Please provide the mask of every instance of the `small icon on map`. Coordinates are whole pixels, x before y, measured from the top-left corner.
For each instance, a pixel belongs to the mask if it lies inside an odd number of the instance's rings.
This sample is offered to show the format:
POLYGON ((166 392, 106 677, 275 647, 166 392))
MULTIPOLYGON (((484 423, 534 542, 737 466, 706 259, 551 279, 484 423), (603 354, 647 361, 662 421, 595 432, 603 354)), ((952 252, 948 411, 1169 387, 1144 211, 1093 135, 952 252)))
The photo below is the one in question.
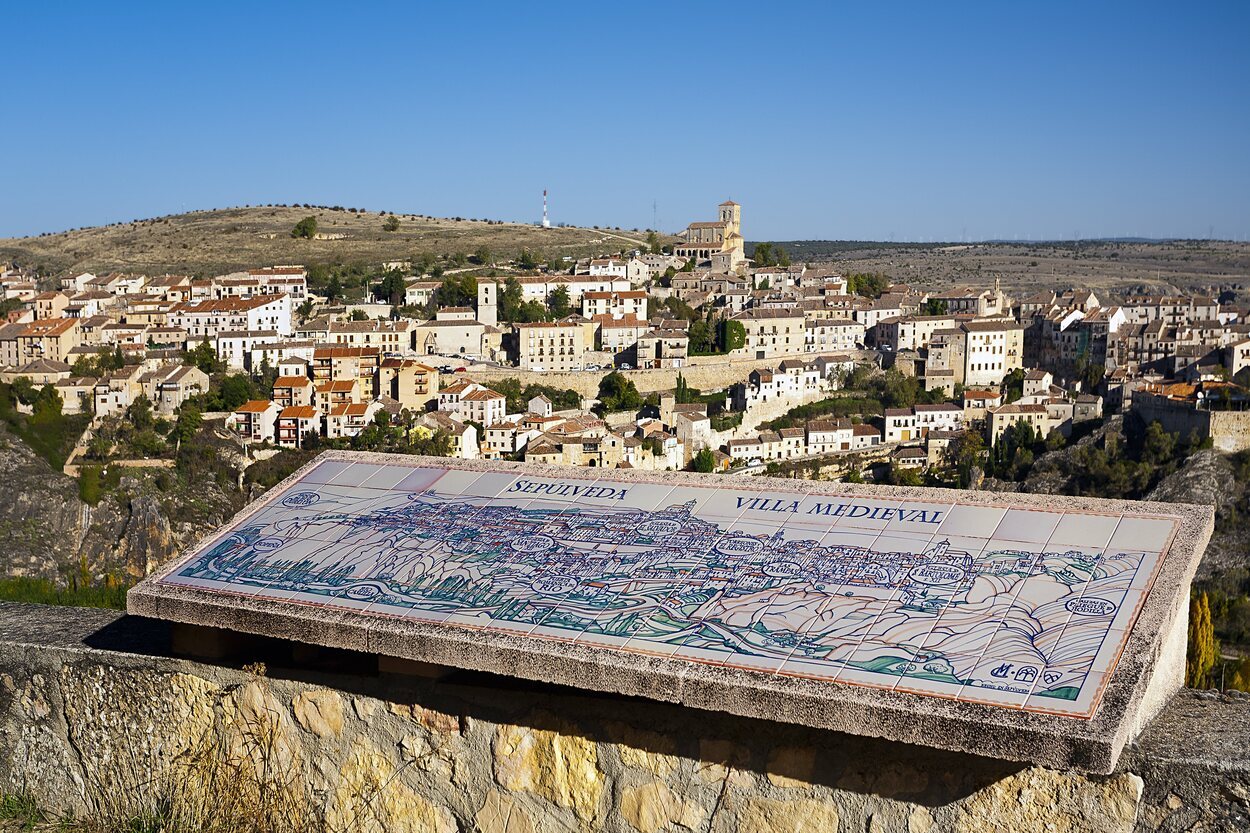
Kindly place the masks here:
POLYGON ((998 678, 1006 678, 1013 667, 1013 665, 1009 663, 1004 663, 990 671, 991 676, 998 678))
POLYGON ((1060 679, 1062 675, 1057 671, 1045 671, 1042 676, 1043 681, 1048 685, 1052 685, 1060 679))
POLYGON ((1031 682, 1036 679, 1038 672, 1035 667, 1026 666, 1019 669, 1015 674, 1015 680, 1023 682, 1031 682))
POLYGON ((285 497, 282 501, 283 505, 290 508, 301 508, 313 505, 320 501, 320 496, 314 492, 308 491, 303 491, 285 497))

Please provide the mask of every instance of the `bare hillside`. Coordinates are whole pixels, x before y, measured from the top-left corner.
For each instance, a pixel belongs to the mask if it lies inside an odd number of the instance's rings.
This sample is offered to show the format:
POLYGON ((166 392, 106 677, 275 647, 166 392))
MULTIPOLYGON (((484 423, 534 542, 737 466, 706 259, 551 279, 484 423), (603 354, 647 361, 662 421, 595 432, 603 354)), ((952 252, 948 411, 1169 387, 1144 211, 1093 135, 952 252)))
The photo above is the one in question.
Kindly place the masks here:
POLYGON ((37 268, 46 275, 76 270, 195 274, 210 274, 263 265, 329 263, 373 263, 406 259, 422 252, 471 255, 483 245, 500 259, 515 257, 523 247, 546 259, 559 255, 588 256, 635 248, 646 239, 646 232, 568 227, 545 229, 526 224, 398 215, 399 229, 387 232, 383 225, 391 215, 338 209, 266 206, 201 211, 23 238, 0 239, 0 262, 13 261, 37 268), (296 223, 306 216, 316 216, 319 239, 295 239, 290 234, 296 223))
POLYGON ((883 272, 898 281, 929 290, 961 285, 986 286, 998 276, 1005 290, 1018 297, 1040 289, 1080 287, 1116 291, 1183 291, 1250 286, 1250 244, 1222 241, 1178 240, 1163 242, 1082 241, 1078 243, 983 243, 970 245, 862 243, 814 241, 794 241, 781 244, 795 260, 832 262, 843 272, 883 272))

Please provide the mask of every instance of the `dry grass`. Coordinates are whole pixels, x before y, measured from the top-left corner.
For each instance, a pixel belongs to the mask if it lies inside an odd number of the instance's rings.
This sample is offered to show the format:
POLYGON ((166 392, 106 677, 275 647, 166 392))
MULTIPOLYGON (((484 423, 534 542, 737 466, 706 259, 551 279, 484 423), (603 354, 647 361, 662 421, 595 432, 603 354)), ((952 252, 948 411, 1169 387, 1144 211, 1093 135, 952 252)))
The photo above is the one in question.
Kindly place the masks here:
POLYGON ((783 244, 797 261, 811 256, 833 261, 843 272, 883 272, 897 281, 926 289, 945 288, 961 285, 988 287, 999 276, 1005 291, 1019 298, 1045 288, 1089 288, 1115 291, 1204 290, 1250 283, 1250 244, 1214 241, 1178 241, 1166 243, 1114 243, 1046 244, 906 245, 824 245, 816 241, 783 244))
POLYGON ((14 260, 52 274, 88 270, 97 272, 120 271, 208 275, 265 265, 327 263, 376 263, 406 259, 422 252, 472 255, 479 246, 487 246, 495 256, 514 258, 523 247, 539 253, 543 259, 566 255, 580 257, 633 249, 646 237, 645 232, 567 228, 542 229, 531 225, 399 215, 400 229, 389 233, 382 228, 387 217, 377 213, 298 207, 254 207, 202 211, 32 237, 0 239, 0 262, 14 260), (309 240, 292 238, 289 233, 300 219, 316 215, 319 233, 346 234, 342 240, 309 240))

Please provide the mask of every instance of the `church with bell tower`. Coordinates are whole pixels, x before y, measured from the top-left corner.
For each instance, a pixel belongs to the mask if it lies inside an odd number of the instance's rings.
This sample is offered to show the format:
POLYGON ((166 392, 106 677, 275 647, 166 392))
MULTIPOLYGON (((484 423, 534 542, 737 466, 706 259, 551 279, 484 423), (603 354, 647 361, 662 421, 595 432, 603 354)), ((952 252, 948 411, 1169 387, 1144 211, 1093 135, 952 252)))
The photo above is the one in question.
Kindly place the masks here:
POLYGON ((694 222, 678 235, 682 240, 674 248, 674 255, 681 258, 694 259, 697 264, 709 263, 713 271, 727 273, 739 270, 746 262, 744 251, 744 239, 741 233, 741 206, 732 200, 728 200, 718 205, 718 220, 713 222, 694 222))

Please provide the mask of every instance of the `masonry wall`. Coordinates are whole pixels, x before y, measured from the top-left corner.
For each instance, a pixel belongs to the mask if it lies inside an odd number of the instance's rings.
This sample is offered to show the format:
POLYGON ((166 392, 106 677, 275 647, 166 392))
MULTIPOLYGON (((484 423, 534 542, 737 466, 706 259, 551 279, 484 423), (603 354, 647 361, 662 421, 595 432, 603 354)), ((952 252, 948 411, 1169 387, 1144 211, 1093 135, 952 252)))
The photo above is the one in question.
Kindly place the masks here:
POLYGON ((107 612, 0 604, 0 792, 32 792, 48 809, 83 814, 119 813, 173 782, 187 789, 213 780, 210 758, 230 761, 231 784, 269 783, 262 802, 315 814, 337 829, 501 833, 560 831, 873 831, 877 833, 1030 830, 1070 831, 1245 830, 1250 792, 1250 701, 1182 692, 1110 776, 1094 777, 700 711, 638 699, 616 698, 462 672, 439 680, 376 673, 376 658, 288 646, 257 648, 257 659, 269 659, 265 675, 239 669, 241 657, 216 665, 171 658, 166 625, 107 612))
MULTIPOLYGON (((785 358, 806 358, 802 356, 778 357, 767 359, 719 356, 694 356, 689 358, 686 366, 679 369, 673 368, 623 371, 642 393, 671 390, 676 386, 677 375, 682 375, 691 387, 705 391, 721 390, 741 380, 752 370, 758 368, 774 368, 785 358)), ((606 372, 530 372, 512 368, 473 366, 468 369, 466 376, 486 384, 495 379, 516 378, 524 385, 534 383, 575 390, 585 397, 597 397, 599 382, 606 372)))
POLYGON ((1250 447, 1250 411, 1214 411, 1209 413, 1209 429, 1215 448, 1228 453, 1234 453, 1250 447))
POLYGON ((1187 404, 1174 401, 1144 393, 1138 392, 1134 397, 1132 408, 1145 422, 1158 421, 1165 430, 1172 433, 1177 433, 1182 437, 1186 437, 1196 429, 1202 437, 1208 436, 1210 411, 1193 409, 1187 404))
POLYGON ((1210 437, 1215 448, 1226 453, 1233 453, 1250 447, 1250 411, 1211 411, 1193 408, 1187 403, 1173 401, 1139 392, 1134 397, 1133 408, 1145 422, 1158 420, 1165 430, 1186 437, 1195 430, 1203 437, 1210 437))

